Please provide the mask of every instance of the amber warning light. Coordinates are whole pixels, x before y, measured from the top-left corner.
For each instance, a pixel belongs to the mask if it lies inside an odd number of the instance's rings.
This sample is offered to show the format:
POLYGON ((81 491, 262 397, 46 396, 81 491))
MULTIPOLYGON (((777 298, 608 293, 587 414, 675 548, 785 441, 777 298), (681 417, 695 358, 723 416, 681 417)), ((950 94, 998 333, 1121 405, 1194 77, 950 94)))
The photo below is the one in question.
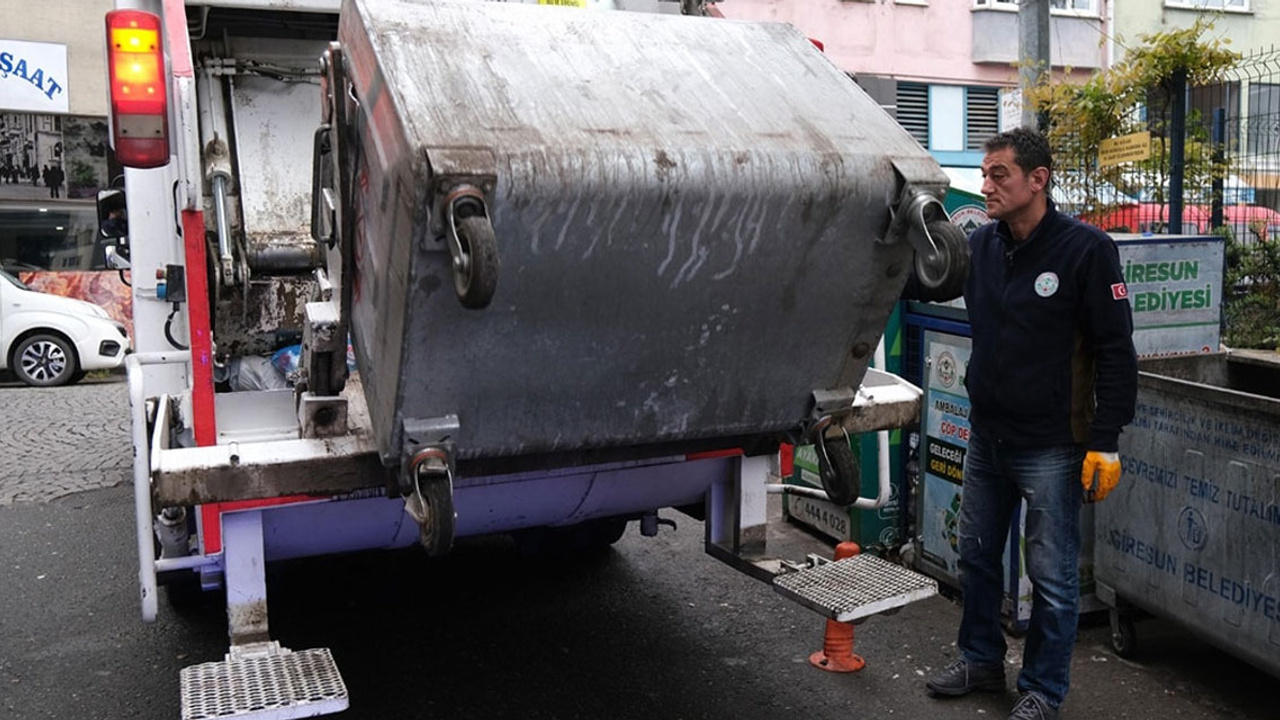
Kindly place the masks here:
POLYGON ((123 166, 135 168, 154 168, 166 165, 170 158, 165 67, 159 19, 155 14, 133 10, 118 10, 107 13, 106 18, 111 115, 113 131, 113 144, 117 158, 123 166))

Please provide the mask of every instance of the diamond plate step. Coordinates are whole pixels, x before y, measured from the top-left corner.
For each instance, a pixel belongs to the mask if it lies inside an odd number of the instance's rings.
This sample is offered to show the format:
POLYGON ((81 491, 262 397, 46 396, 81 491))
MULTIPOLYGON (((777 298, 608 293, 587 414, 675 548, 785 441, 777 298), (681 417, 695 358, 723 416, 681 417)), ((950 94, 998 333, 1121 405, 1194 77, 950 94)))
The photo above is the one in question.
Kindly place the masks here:
POLYGON ((906 568, 867 554, 863 554, 776 577, 773 582, 775 590, 784 596, 821 614, 841 622, 850 622, 930 597, 937 593, 936 581, 906 568))
POLYGON ((328 648, 311 649, 295 652, 279 646, 278 641, 233 648, 224 661, 199 664, 181 670, 180 679, 183 720, 205 720, 215 718, 248 718, 274 720, 311 717, 347 710, 349 703, 347 690, 328 648))

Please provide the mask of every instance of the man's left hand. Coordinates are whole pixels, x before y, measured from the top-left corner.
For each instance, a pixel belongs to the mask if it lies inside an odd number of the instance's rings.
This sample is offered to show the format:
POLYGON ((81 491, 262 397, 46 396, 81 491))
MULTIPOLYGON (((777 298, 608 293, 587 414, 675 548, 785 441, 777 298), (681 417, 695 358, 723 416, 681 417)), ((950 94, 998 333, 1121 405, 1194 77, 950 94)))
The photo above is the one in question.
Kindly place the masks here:
POLYGON ((1112 452, 1087 451, 1083 464, 1081 481, 1084 489, 1084 499, 1086 503, 1101 501, 1117 486, 1121 475, 1121 465, 1118 453, 1112 452))

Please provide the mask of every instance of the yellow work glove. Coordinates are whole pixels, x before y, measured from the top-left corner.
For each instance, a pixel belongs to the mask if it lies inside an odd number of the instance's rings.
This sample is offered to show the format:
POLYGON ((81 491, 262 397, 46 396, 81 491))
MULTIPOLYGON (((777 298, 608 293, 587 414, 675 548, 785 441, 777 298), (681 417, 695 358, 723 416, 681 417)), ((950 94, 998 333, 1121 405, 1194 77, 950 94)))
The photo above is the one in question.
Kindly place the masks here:
POLYGON ((1103 500, 1118 484, 1121 474, 1121 465, 1118 454, 1114 452, 1088 451, 1083 462, 1082 475, 1081 479, 1084 490, 1084 502, 1089 503, 1103 500))

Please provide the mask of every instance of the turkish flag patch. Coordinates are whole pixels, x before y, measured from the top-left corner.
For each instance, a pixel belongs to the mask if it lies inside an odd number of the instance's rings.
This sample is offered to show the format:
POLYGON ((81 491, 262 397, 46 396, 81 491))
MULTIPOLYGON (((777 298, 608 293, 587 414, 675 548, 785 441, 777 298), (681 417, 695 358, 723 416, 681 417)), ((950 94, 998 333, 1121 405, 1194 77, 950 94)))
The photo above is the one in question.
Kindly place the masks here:
POLYGON ((1128 298, 1127 286, 1123 283, 1117 283, 1110 286, 1114 301, 1115 300, 1120 300, 1128 298))

